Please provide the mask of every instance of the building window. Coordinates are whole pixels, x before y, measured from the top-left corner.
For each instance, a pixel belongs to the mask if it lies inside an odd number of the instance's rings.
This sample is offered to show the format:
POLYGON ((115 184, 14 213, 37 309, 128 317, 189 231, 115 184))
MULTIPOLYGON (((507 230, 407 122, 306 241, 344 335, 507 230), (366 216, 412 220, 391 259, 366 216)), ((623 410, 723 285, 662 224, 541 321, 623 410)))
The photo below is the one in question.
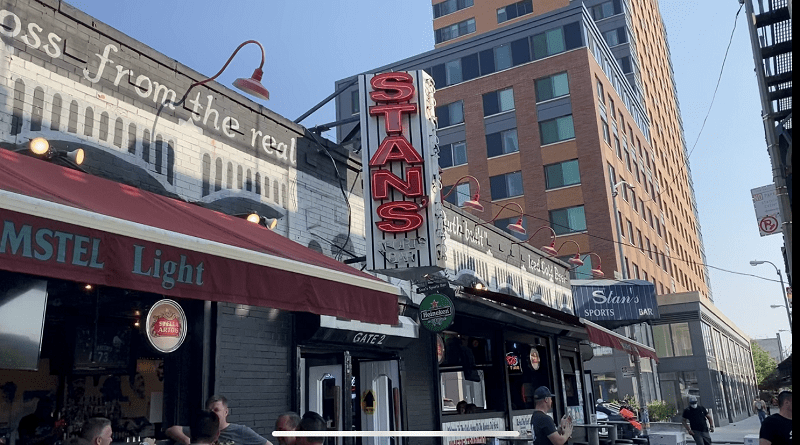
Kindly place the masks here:
POLYGON ((463 81, 461 66, 461 58, 456 60, 450 61, 445 63, 446 85, 453 85, 459 83, 463 81))
POLYGON ((682 323, 678 323, 670 324, 670 328, 672 336, 672 342, 675 356, 689 356, 693 355, 690 331, 687 321, 682 323))
POLYGON ((440 147, 439 166, 442 168, 446 168, 454 166, 463 165, 467 163, 467 155, 466 142, 462 141, 456 143, 441 145, 440 147))
POLYGON ((360 103, 359 92, 357 89, 351 92, 351 113, 352 115, 359 114, 360 112, 360 103))
POLYGON ((550 211, 549 219, 550 219, 551 226, 557 235, 580 232, 586 231, 586 225, 584 205, 550 211))
POLYGON ((487 157, 490 158, 506 154, 518 152, 519 150, 518 144, 517 129, 511 129, 504 131, 487 135, 486 134, 487 153, 487 157))
POLYGON ((598 98, 601 104, 604 104, 604 99, 605 97, 604 92, 604 88, 602 82, 596 76, 596 82, 597 92, 598 98))
POLYGON ((433 18, 435 19, 455 12, 469 7, 473 6, 473 0, 446 0, 446 1, 439 3, 433 5, 433 18))
POLYGON ((569 91, 568 77, 566 72, 561 73, 546 77, 535 81, 535 85, 537 98, 537 102, 540 102, 568 95, 569 91))
POLYGON ((617 60, 618 63, 622 70, 624 74, 633 73, 631 59, 628 55, 617 60))
POLYGON ((494 48, 494 60, 493 65, 494 67, 493 72, 503 70, 512 67, 512 55, 511 48, 510 44, 505 44, 498 47, 494 48))
POLYGON ((498 200, 522 195, 523 191, 522 176, 520 171, 514 172, 490 177, 490 183, 492 200, 498 200))
POLYGON ((620 44, 627 43, 627 35, 626 31, 624 27, 620 27, 603 33, 603 36, 607 43, 609 47, 612 47, 620 44))
POLYGON ((562 162, 545 166, 546 189, 552 189, 579 184, 581 184, 578 159, 562 162))
POLYGON ((463 101, 458 101, 449 104, 440 106, 435 109, 437 120, 438 128, 443 128, 463 123, 464 122, 463 101))
POLYGON ((596 21, 616 15, 622 13, 621 0, 613 0, 611 1, 604 2, 591 8, 591 12, 594 19, 596 21))
POLYGON ((629 238, 630 244, 635 246, 636 244, 635 245, 634 233, 632 224, 630 220, 626 220, 627 222, 627 229, 629 234, 630 234, 629 238))
POLYGON ((573 119, 572 115, 569 115, 541 122, 540 121, 541 145, 546 145, 574 138, 575 136, 573 124, 573 119))
POLYGON ((503 112, 512 110, 515 108, 514 104, 513 87, 501 90, 483 94, 483 101, 484 117, 489 116, 503 112))
POLYGON ((466 35, 470 34, 475 32, 475 18, 470 18, 470 19, 454 24, 435 30, 435 43, 438 44, 444 42, 466 35))
POLYGON ((463 206, 464 202, 470 199, 470 185, 467 181, 467 183, 458 184, 456 187, 456 190, 451 192, 453 186, 444 186, 442 192, 442 196, 448 195, 446 201, 459 207, 463 206))
POLYGON ((497 23, 499 24, 504 22, 533 12, 532 5, 532 0, 525 0, 497 9, 497 23))
POLYGON ((534 59, 535 60, 554 55, 565 51, 566 49, 564 38, 564 33, 562 28, 556 28, 534 36, 532 38, 533 43, 534 59))

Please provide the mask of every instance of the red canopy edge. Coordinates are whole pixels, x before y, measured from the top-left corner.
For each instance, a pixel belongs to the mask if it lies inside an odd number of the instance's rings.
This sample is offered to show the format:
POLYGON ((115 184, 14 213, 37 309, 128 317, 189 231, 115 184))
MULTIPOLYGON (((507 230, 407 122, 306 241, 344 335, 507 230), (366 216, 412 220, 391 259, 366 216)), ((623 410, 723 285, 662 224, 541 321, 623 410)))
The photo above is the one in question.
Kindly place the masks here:
POLYGON ((599 345, 613 348, 625 352, 629 354, 654 359, 658 364, 658 357, 654 349, 643 344, 626 338, 615 332, 602 327, 585 319, 581 319, 588 334, 590 341, 599 345))
POLYGON ((396 287, 245 220, 4 150, 0 150, 0 241, 0 269, 189 298, 228 302, 341 317, 366 322, 392 325, 398 323, 396 287))

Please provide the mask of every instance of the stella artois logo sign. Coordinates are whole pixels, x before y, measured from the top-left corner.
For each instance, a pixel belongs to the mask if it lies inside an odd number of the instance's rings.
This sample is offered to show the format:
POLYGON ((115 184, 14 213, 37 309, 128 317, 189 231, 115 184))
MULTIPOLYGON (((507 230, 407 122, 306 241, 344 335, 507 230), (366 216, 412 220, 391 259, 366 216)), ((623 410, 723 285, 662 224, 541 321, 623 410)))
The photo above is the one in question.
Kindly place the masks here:
POLYGON ((172 352, 178 349, 186 337, 186 317, 182 309, 178 303, 172 300, 166 299, 156 303, 149 311, 146 324, 147 336, 152 346, 159 351, 166 353, 172 352))

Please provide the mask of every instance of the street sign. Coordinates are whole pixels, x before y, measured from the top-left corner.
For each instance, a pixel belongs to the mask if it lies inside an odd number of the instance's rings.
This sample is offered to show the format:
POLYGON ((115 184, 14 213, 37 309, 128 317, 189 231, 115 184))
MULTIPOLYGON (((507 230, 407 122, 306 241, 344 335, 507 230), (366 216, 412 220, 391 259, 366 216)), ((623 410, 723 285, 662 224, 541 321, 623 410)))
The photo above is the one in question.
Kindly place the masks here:
POLYGON ((759 229, 760 235, 765 236, 772 235, 781 232, 782 220, 779 209, 778 199, 774 183, 765 186, 752 189, 751 193, 759 229))

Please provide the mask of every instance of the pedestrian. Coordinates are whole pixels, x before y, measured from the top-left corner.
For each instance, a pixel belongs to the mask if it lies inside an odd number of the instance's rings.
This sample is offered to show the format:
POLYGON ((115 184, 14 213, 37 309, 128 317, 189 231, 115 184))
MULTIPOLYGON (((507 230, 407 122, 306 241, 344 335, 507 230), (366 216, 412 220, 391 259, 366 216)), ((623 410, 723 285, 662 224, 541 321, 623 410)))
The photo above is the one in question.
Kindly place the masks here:
POLYGON ((766 410, 766 402, 758 398, 756 398, 753 403, 753 409, 758 415, 760 423, 763 423, 767 415, 766 410))
POLYGON ((791 445, 792 441, 792 391, 782 391, 778 397, 778 402, 779 412, 766 418, 761 426, 759 434, 759 445, 791 445))
POLYGON ((571 436, 573 428, 572 419, 565 415, 561 420, 559 428, 557 429, 554 421, 547 413, 552 410, 554 396, 546 386, 541 386, 534 391, 535 410, 531 419, 531 429, 533 445, 564 445, 571 436))
MULTIPOLYGON (((268 440, 254 432, 252 429, 246 426, 227 422, 227 418, 229 414, 228 401, 224 396, 218 395, 213 395, 206 401, 206 409, 216 414, 219 419, 219 432, 218 445, 273 445, 268 440)), ((191 428, 185 426, 175 425, 166 429, 165 434, 172 439, 179 445, 189 445, 191 443, 191 428)))
POLYGON ((217 414, 211 411, 203 410, 196 417, 193 421, 191 428, 192 438, 191 443, 194 445, 211 445, 219 438, 220 432, 220 419, 217 414))
MULTIPOLYGON (((296 431, 309 432, 316 432, 327 431, 327 425, 325 421, 318 413, 311 411, 304 413, 296 431)), ((325 441, 325 437, 319 436, 297 436, 295 444, 298 445, 323 445, 325 441)))
MULTIPOLYGON (((279 416, 276 421, 275 428, 276 431, 295 431, 301 422, 301 417, 296 413, 290 411, 279 416)), ((296 437, 290 437, 277 437, 278 443, 281 445, 295 445, 296 437)))
POLYGON ((682 422, 684 427, 687 431, 694 439, 696 445, 712 445, 710 432, 714 432, 714 426, 713 419, 707 409, 699 404, 695 396, 689 396, 689 407, 684 409, 682 422))
POLYGON ((112 441, 113 431, 110 419, 102 417, 94 417, 86 420, 86 421, 83 425, 80 436, 80 444, 97 445, 110 445, 112 441))

